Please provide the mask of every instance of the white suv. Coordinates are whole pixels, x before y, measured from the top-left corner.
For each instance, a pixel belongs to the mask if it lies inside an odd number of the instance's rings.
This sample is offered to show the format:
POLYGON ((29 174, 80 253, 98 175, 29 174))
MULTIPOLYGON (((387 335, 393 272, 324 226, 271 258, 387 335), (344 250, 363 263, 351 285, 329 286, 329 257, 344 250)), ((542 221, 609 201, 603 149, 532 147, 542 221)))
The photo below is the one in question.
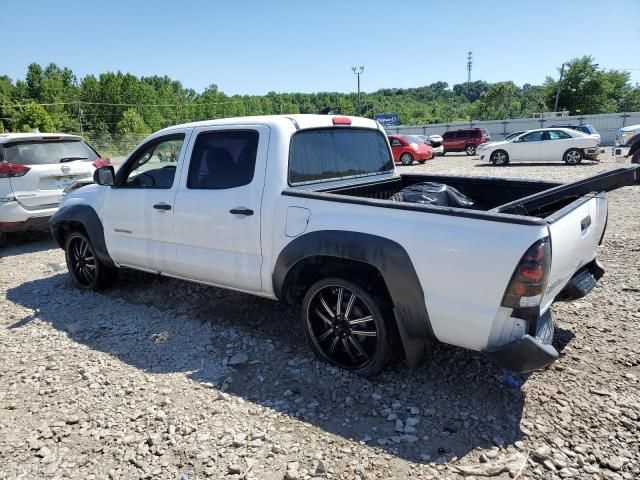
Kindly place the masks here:
POLYGON ((92 177, 95 168, 108 164, 95 150, 83 141, 82 137, 68 134, 14 133, 0 135, 0 247, 5 242, 7 232, 33 230, 48 230, 50 217, 56 212, 65 188, 76 181, 92 177))

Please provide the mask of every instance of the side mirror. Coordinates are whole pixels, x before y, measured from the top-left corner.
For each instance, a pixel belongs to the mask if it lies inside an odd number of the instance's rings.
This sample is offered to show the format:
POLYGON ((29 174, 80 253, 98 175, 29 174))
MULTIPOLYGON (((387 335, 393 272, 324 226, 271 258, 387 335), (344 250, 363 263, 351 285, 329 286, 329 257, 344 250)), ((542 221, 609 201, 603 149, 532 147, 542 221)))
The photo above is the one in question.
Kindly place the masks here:
POLYGON ((115 182, 115 173, 114 169, 112 165, 102 167, 98 168, 94 171, 93 179, 95 184, 106 186, 113 186, 115 182))
POLYGON ((513 143, 517 143, 521 142, 521 139, 519 138, 515 138, 513 141, 513 143))

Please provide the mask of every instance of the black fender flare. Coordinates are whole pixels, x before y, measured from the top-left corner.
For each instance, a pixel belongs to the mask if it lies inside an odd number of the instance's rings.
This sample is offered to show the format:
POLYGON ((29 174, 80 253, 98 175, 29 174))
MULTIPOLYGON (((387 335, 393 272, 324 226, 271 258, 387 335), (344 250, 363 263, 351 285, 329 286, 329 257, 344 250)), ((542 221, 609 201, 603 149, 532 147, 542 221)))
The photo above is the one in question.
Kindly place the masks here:
POLYGON ((423 290, 412 262, 406 250, 397 242, 378 236, 364 233, 347 231, 327 230, 308 233, 296 238, 281 251, 276 261, 272 278, 275 296, 282 300, 284 296, 284 286, 289 272, 301 260, 316 256, 328 256, 362 262, 374 267, 380 272, 390 294, 396 321, 409 366, 413 369, 421 363, 430 350, 432 342, 436 340, 428 315, 423 290))
POLYGON ((94 209, 87 205, 71 204, 73 205, 63 206, 54 214, 50 220, 51 230, 54 238, 60 247, 64 249, 65 245, 65 236, 69 226, 75 224, 81 224, 89 238, 95 251, 96 255, 101 262, 110 267, 115 267, 115 264, 108 253, 105 240, 103 226, 98 215, 94 209))

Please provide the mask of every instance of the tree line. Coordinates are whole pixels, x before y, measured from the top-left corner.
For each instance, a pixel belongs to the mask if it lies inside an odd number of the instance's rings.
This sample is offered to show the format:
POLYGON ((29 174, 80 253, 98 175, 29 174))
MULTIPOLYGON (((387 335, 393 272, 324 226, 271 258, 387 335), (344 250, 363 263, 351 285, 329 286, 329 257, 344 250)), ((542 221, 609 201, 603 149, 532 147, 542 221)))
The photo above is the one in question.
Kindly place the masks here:
MULTIPOLYGON (((282 93, 270 92, 265 95, 226 95, 214 83, 199 93, 166 76, 139 77, 126 73, 110 72, 78 78, 70 69, 52 63, 44 67, 34 62, 28 66, 25 78, 14 80, 5 75, 0 77, 0 131, 29 131, 36 128, 43 132, 58 131, 82 133, 101 146, 129 139, 133 142, 153 131, 173 124, 205 119, 251 115, 309 113, 357 114, 357 95, 353 93, 325 92, 315 93, 282 93)), ((361 111, 363 116, 372 118, 376 113, 398 113, 401 124, 425 124, 467 120, 497 120, 530 116, 534 113, 553 110, 557 90, 560 85, 559 110, 585 114, 640 110, 640 86, 631 84, 629 72, 600 69, 593 57, 585 56, 566 62, 562 83, 549 75, 542 85, 517 85, 510 81, 493 83, 479 81, 452 85, 442 81, 415 88, 387 88, 361 95, 361 111)))

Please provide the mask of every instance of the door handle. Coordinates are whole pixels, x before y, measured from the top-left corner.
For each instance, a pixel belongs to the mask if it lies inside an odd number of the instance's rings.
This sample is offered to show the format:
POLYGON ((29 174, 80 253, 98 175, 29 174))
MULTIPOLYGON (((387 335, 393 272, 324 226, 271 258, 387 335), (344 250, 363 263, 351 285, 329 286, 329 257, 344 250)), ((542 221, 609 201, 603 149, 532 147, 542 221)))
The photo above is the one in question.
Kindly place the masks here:
POLYGON ((581 220, 581 230, 583 231, 587 229, 591 224, 591 216, 589 215, 581 220))
POLYGON ((154 204, 153 207, 154 209, 167 211, 172 209, 171 205, 164 203, 157 203, 159 204, 154 204))
POLYGON ((231 214, 238 215, 250 216, 254 214, 254 211, 250 209, 242 207, 237 208, 232 209, 228 212, 231 214))

